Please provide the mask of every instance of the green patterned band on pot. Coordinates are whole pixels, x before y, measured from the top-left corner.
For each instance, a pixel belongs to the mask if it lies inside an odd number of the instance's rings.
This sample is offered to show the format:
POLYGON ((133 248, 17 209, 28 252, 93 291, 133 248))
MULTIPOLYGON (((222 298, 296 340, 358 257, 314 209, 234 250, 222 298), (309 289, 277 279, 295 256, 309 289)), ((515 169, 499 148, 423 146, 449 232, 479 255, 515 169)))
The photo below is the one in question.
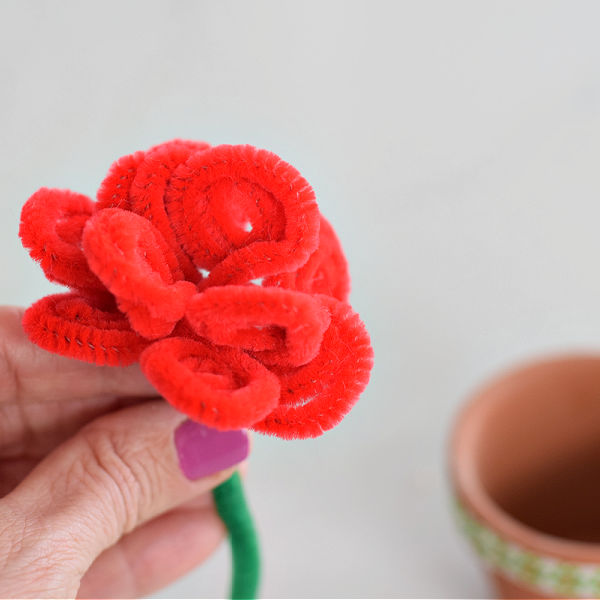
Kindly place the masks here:
POLYGON ((600 598, 600 565, 592 563, 576 563, 534 553, 511 541, 505 540, 475 517, 459 500, 455 499, 455 512, 460 527, 467 537, 482 560, 495 570, 517 583, 523 584, 535 591, 550 595, 574 598, 600 598))

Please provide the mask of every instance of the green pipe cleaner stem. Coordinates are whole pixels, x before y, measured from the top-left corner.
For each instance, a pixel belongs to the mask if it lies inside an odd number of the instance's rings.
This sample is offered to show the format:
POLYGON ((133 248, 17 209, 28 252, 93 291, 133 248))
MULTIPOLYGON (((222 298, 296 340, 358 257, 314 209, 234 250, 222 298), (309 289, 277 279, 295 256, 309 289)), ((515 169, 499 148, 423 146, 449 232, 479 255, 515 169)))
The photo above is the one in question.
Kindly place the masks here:
POLYGON ((257 598, 260 575, 260 553, 258 539, 252 516, 245 498, 242 482, 237 470, 230 478, 215 488, 213 494, 217 511, 219 515, 228 529, 232 556, 232 576, 230 597, 234 600, 244 600, 257 598))

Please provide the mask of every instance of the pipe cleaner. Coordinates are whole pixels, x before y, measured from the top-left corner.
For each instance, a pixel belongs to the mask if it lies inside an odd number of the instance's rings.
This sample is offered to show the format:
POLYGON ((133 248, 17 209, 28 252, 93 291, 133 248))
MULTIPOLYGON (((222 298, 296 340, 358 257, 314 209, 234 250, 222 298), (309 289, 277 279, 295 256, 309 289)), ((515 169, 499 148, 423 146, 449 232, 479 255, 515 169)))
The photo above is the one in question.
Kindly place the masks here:
MULTIPOLYGON (((167 401, 191 419, 218 430, 248 429, 286 439, 315 438, 339 423, 355 403, 368 382, 374 358, 369 336, 361 320, 348 303, 349 277, 345 256, 332 225, 320 214, 312 188, 299 172, 273 153, 246 145, 211 146, 203 142, 175 140, 117 159, 100 185, 95 203, 87 196, 67 190, 41 188, 29 198, 22 210, 19 236, 33 259, 39 263, 48 279, 71 289, 67 292, 44 297, 26 310, 22 324, 31 341, 50 352, 101 365, 124 366, 138 361, 147 378, 167 401)), ((237 473, 213 491, 216 507, 229 532, 233 557, 232 598, 254 598, 257 593, 260 567, 256 533, 237 473)))

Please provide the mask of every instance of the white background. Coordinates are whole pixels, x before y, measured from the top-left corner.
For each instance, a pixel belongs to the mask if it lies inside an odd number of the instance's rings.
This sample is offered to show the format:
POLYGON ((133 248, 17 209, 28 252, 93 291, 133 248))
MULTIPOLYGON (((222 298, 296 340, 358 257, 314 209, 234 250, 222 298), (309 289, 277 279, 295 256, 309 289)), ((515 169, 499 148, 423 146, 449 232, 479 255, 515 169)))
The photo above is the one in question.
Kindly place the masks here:
MULTIPOLYGON (((212 143, 249 143, 270 149, 297 167, 314 186, 323 213, 334 223, 348 255, 353 279, 352 303, 371 331, 377 360, 371 383, 355 409, 339 428, 314 441, 290 442, 256 437, 247 489, 262 533, 265 567, 263 596, 290 597, 341 596, 482 597, 489 592, 470 552, 455 531, 450 513, 445 464, 447 437, 453 416, 473 388, 500 369, 541 353, 600 348, 600 35, 600 2, 126 2, 5 2, 0 5, 0 302, 27 304, 53 289, 21 247, 17 235, 20 207, 39 186, 67 187, 93 196, 112 159, 174 137, 204 139, 212 143)), ((209 563, 162 592, 161 596, 220 596, 227 587, 229 559, 225 545, 209 563)))

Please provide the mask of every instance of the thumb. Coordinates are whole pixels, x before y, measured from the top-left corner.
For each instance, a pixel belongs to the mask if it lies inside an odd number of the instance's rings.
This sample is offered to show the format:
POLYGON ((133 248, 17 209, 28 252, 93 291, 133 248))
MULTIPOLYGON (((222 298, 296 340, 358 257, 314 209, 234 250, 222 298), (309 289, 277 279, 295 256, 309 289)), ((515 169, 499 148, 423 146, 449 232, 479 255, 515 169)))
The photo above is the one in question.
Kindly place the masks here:
POLYGON ((213 488, 231 475, 234 466, 246 458, 249 449, 248 438, 244 432, 217 432, 187 420, 163 401, 152 401, 100 417, 83 428, 72 438, 57 448, 32 471, 20 485, 0 501, 0 566, 3 576, 0 582, 0 596, 74 597, 82 577, 99 554, 139 525, 213 488))

